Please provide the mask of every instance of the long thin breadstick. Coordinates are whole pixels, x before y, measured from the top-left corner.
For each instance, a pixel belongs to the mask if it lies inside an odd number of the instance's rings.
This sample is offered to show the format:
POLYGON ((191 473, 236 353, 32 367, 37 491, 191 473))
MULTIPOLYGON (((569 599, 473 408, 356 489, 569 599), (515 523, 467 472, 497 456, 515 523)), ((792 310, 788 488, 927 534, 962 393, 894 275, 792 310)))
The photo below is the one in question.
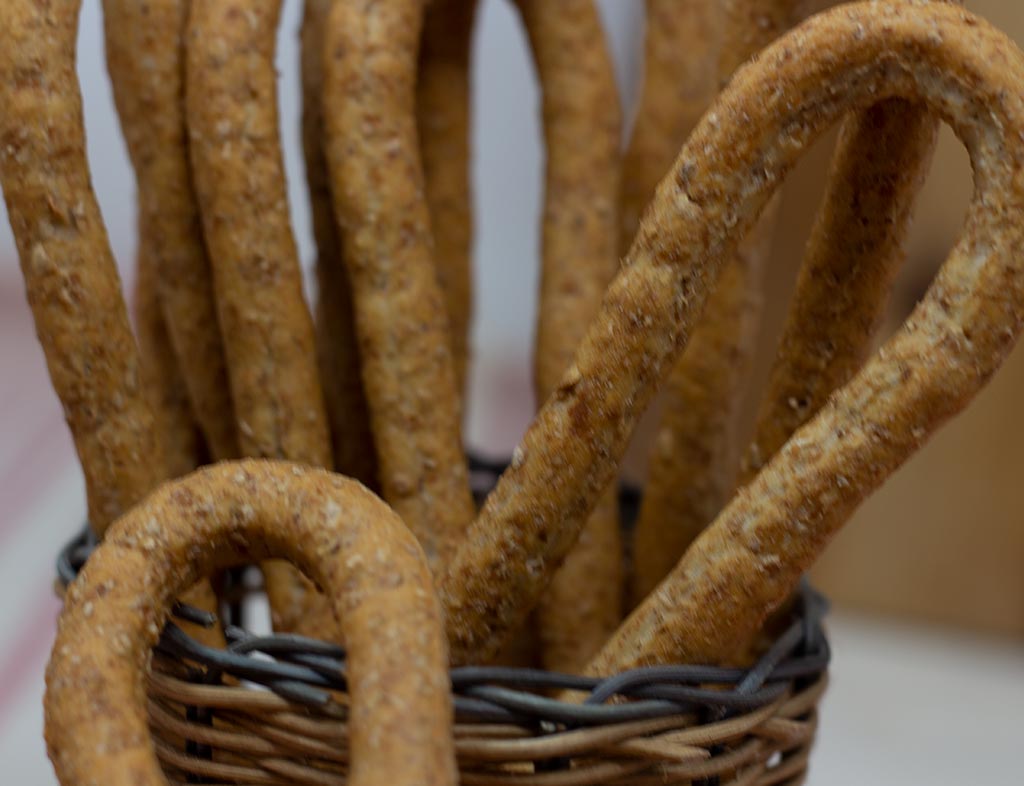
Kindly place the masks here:
MULTIPOLYGON (((304 300, 298 256, 290 225, 278 125, 274 55, 280 0, 260 4, 251 0, 206 0, 192 4, 188 23, 186 101, 192 168, 214 275, 215 292, 232 389, 241 449, 245 456, 283 458, 314 466, 331 467, 331 447, 317 368, 313 324, 304 300)), ((282 561, 264 565, 275 628, 322 634, 332 625, 329 606, 298 573, 282 561)))
POLYGON ((470 54, 477 0, 433 0, 427 5, 424 17, 416 91, 416 112, 425 188, 434 245, 434 256, 438 280, 445 299, 451 336, 457 392, 465 396, 469 348, 469 329, 472 313, 471 251, 473 224, 469 173, 470 151, 470 54))
MULTIPOLYGON (((749 313, 742 305, 747 289, 741 264, 727 267, 719 287, 720 299, 740 298, 739 302, 710 303, 705 310, 706 318, 696 326, 694 339, 667 388, 664 412, 651 448, 649 473, 634 533, 630 598, 641 600, 675 563, 695 534, 710 522, 731 490, 729 469, 732 465, 732 392, 738 385, 732 359, 722 353, 732 349, 728 332, 723 334, 714 318, 749 313)), ((643 89, 633 132, 623 165, 619 250, 626 254, 639 224, 640 216, 685 141, 718 90, 717 66, 721 24, 719 3, 708 0, 647 0, 643 89)), ((745 332, 740 325, 729 328, 733 335, 745 332)))
POLYGON ((937 137, 938 121, 923 105, 892 98, 845 121, 833 160, 824 202, 810 236, 795 293, 766 390, 759 409, 755 434, 743 467, 743 482, 751 479, 797 429, 821 408, 833 390, 846 383, 863 363, 885 307, 892 278, 903 258, 903 244, 910 221, 913 201, 925 178, 937 137))
POLYGON ((184 36, 189 0, 103 0, 107 62, 122 127, 139 184, 140 208, 154 258, 157 295, 194 411, 215 460, 238 456, 238 444, 223 349, 214 300, 210 266, 205 252, 189 166, 186 138, 184 98, 184 36))
MULTIPOLYGON (((547 160, 541 284, 535 356, 535 385, 538 401, 543 401, 557 386, 602 298, 617 263, 616 205, 620 173, 620 110, 614 75, 597 10, 592 0, 564 0, 555 4, 538 0, 518 0, 540 79, 547 160)), ((577 671, 594 655, 621 620, 623 570, 616 487, 613 482, 607 490, 562 566, 556 571, 538 608, 536 618, 543 666, 556 671, 577 671)))
MULTIPOLYGON (((754 231, 746 237, 710 295, 687 349, 668 380, 662 417, 653 445, 648 481, 636 531, 632 600, 638 603, 672 567, 696 535, 713 520, 732 493, 739 464, 737 421, 749 378, 762 308, 760 293, 761 271, 770 252, 777 211, 777 200, 770 205, 754 231)), ((728 0, 721 8, 721 44, 718 50, 718 82, 727 82, 736 68, 792 25, 801 4, 800 0, 728 0)))
POLYGON ((0 3, 0 23, 5 39, 0 51, 0 129, 0 174, 30 304, 55 391, 61 400, 85 477, 91 526, 101 536, 110 522, 145 496, 164 477, 164 463, 141 373, 139 355, 130 327, 120 281, 91 183, 86 156, 81 101, 74 65, 79 3, 40 4, 31 0, 0 3))
POLYGON ((360 4, 343 2, 333 4, 326 32, 324 97, 326 145, 337 222, 343 236, 344 256, 352 284, 365 384, 378 456, 382 494, 418 537, 435 571, 448 561, 474 513, 460 433, 459 411, 447 318, 432 259, 429 220, 415 126, 414 94, 423 5, 419 0, 396 0, 390 3, 360 4))
MULTIPOLYGON (((86 482, 90 525, 101 537, 113 520, 130 509, 169 474, 145 384, 138 348, 132 335, 120 282, 90 178, 86 154, 81 98, 75 69, 79 6, 78 0, 47 6, 30 0, 14 0, 0 4, 0 27, 6 39, 0 53, 0 174, 30 304, 54 389, 62 402, 86 482)), ((204 582, 185 595, 184 599, 211 612, 217 607, 208 584, 204 582)), ((217 643, 215 631, 206 641, 217 643)))
POLYGON ((351 288, 342 258, 342 246, 334 220, 324 143, 322 96, 324 36, 331 0, 306 0, 301 31, 301 63, 303 98, 302 115, 302 136, 314 236, 317 247, 317 274, 319 289, 316 317, 317 351, 327 413, 330 421, 335 469, 342 474, 358 479, 371 487, 377 487, 377 461, 362 378, 362 368, 355 329, 351 288))
MULTIPOLYGON (((743 489, 589 667, 593 674, 673 659, 719 662, 735 657, 771 611, 779 606, 857 505, 929 438, 944 421, 964 407, 999 367, 1024 326, 1024 273, 1018 253, 1024 230, 1024 99, 1010 86, 1024 81, 1024 57, 1008 39, 980 20, 945 4, 863 4, 841 8, 812 22, 765 54, 718 107, 722 127, 738 126, 742 104, 772 84, 781 88, 782 103, 769 104, 755 119, 759 132, 742 150, 741 160, 788 158, 781 146, 804 149, 809 136, 833 120, 845 101, 856 106, 896 96, 923 101, 953 126, 971 154, 976 186, 965 229, 928 292, 900 331, 783 446, 767 466, 743 489), (801 64, 801 52, 829 53, 801 64)), ((691 182, 688 193, 702 201, 705 216, 727 192, 691 182)), ((729 128, 715 148, 735 154, 737 148, 720 144, 736 138, 729 128)), ((694 141, 708 143, 708 134, 698 133, 694 141)), ((689 166, 685 152, 676 170, 689 166)))
POLYGON ((136 331, 144 380, 148 387, 154 419, 154 427, 161 436, 170 478, 179 477, 192 471, 202 462, 205 447, 198 429, 181 373, 159 305, 156 290, 156 259, 152 237, 144 223, 140 220, 134 311, 136 331))
POLYGON ((557 391, 536 417, 441 584, 454 662, 467 662, 497 648, 534 602, 616 468, 630 433, 664 373, 683 350, 712 283, 802 151, 841 115, 894 96, 923 101, 953 125, 972 155, 977 185, 967 227, 931 290, 903 330, 786 447, 695 544, 670 576, 628 620, 589 668, 594 674, 652 661, 723 660, 785 596, 851 509, 983 385, 1013 346, 1024 321, 1024 274, 1017 251, 1024 238, 1024 101, 1015 86, 1024 81, 1024 54, 984 21, 944 4, 882 4, 851 4, 817 16, 766 50, 753 64, 740 71, 691 136, 642 221, 637 240, 557 391))

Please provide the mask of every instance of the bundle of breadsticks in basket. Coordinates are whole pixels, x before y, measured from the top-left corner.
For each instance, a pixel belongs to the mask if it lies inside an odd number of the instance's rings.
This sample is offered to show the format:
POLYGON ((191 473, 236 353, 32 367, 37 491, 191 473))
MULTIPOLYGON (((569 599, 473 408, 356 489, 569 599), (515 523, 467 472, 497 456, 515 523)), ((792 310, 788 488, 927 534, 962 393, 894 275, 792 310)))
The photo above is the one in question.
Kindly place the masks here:
MULTIPOLYGON (((609 761, 589 769, 571 758, 585 748, 539 749, 534 775, 560 756, 577 779, 528 781, 517 764, 464 774, 492 748, 466 746, 453 726, 452 669, 502 662, 576 676, 575 691, 537 700, 575 705, 594 681, 652 667, 703 663, 702 697, 757 660, 805 572, 853 510, 985 384, 1018 339, 1024 311, 1024 57, 1005 36, 955 3, 932 0, 868 0, 812 14, 800 0, 647 0, 643 85, 630 142, 620 151, 622 116, 601 21, 593 0, 516 0, 541 87, 546 166, 534 386, 543 405, 478 509, 460 433, 471 313, 470 67, 476 0, 306 0, 301 33, 302 117, 302 135, 316 247, 317 307, 308 308, 288 209, 274 59, 281 0, 103 0, 106 54, 118 112, 139 188, 134 333, 88 169, 76 65, 79 0, 3 0, 0 4, 0 176, 39 338, 85 474, 90 527, 99 543, 68 590, 47 675, 46 738, 61 784, 166 784, 185 765, 152 740, 154 650, 178 600, 198 611, 217 612, 220 572, 244 563, 261 566, 275 631, 345 648, 344 760, 306 749, 301 778, 259 747, 209 755, 210 782, 411 784, 474 783, 698 782, 791 783, 804 771, 771 758, 808 708, 760 725, 759 748, 730 747, 729 708, 705 717, 672 709, 675 725, 643 726, 601 744, 609 761), (779 184, 807 147, 836 122, 842 129, 750 448, 737 450, 737 410, 748 376, 779 184), (940 120, 952 126, 971 156, 976 187, 959 240, 911 317, 874 353, 872 343, 940 120), (623 529, 615 477, 632 430, 659 389, 665 400, 636 523, 623 529), (703 747, 699 738, 656 736, 706 722, 725 737, 703 747), (731 750, 732 759, 715 772, 692 762, 731 750)), ((180 621, 188 636, 215 650, 239 634, 180 621)), ((204 746, 231 745, 231 712, 210 722, 204 746)), ((619 705, 644 696, 607 690, 619 705)))

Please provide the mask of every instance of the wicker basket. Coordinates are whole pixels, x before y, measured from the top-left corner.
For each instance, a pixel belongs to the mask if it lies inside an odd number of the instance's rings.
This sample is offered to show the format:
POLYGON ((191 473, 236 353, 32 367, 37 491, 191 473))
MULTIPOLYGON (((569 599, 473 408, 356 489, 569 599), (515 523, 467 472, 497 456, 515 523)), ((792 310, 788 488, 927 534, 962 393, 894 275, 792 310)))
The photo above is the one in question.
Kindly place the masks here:
MULTIPOLYGON (((464 667, 451 670, 456 720, 455 739, 462 784, 485 786, 589 786, 593 784, 737 784, 765 786, 803 782, 816 729, 816 707, 825 689, 829 650, 821 625, 827 603, 806 584, 794 604, 792 622, 751 669, 680 666, 652 667, 597 679, 520 668, 464 667), (574 702, 556 698, 562 691, 574 691, 574 702)), ((228 650, 207 649, 170 622, 154 652, 149 682, 149 718, 158 755, 171 784, 217 784, 331 786, 344 783, 348 764, 344 651, 335 645, 292 635, 255 636, 236 624, 226 625, 228 650)), ((72 581, 95 544, 87 529, 63 550, 57 562, 61 583, 72 581)), ((233 603, 223 613, 235 622, 240 621, 241 595, 261 591, 249 574, 237 573, 233 603)), ((501 467, 477 461, 473 464, 478 488, 486 490, 501 467)), ((179 604, 175 616, 202 624, 215 624, 213 616, 179 604)), ((632 520, 637 495, 623 492, 624 520, 632 520)))

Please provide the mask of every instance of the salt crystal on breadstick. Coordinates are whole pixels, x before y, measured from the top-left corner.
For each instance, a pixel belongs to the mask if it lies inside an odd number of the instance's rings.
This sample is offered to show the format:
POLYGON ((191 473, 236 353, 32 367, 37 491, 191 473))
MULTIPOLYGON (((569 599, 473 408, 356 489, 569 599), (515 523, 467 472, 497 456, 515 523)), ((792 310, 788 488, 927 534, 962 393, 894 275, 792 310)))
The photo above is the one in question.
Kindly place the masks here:
POLYGON ((103 0, 107 62, 118 112, 139 186, 140 211, 151 242, 149 251, 154 257, 157 296, 195 414, 214 459, 236 458, 239 451, 232 402, 214 297, 210 265, 206 256, 189 165, 184 102, 184 38, 189 4, 188 0, 103 0))
POLYGON ((429 219, 416 133, 415 98, 416 70, 424 4, 416 0, 372 4, 334 3, 329 16, 324 53, 324 96, 326 147, 336 215, 353 292, 365 385, 379 462, 379 477, 383 495, 415 533, 435 570, 448 562, 475 512, 461 440, 458 401, 447 316, 433 261, 429 219))
POLYGON ((322 99, 324 38, 331 0, 306 0, 301 31, 302 137, 313 229, 317 250, 318 299, 316 312, 317 352, 333 446, 334 466, 339 473, 358 479, 371 487, 377 487, 377 464, 362 378, 362 367, 355 329, 351 287, 342 257, 342 245, 334 220, 329 179, 324 151, 324 132, 322 99))
MULTIPOLYGON (((617 267, 617 203, 620 175, 620 110, 614 75, 598 11, 592 0, 564 0, 555 4, 538 0, 518 0, 541 86, 546 163, 542 242, 542 266, 534 367, 536 396, 542 402, 557 386, 600 303, 603 292, 617 267)), ((621 621, 623 561, 615 482, 608 487, 562 566, 554 574, 535 615, 543 665, 551 670, 573 672, 583 667, 621 621)))
POLYGON ((469 350, 469 329, 472 313, 471 249, 473 224, 470 177, 470 55, 477 0, 432 0, 425 9, 416 88, 416 113, 426 197, 429 208, 438 282, 444 295, 451 334, 457 393, 465 396, 469 350))
POLYGON ((800 154, 841 115, 895 96, 924 101, 959 133, 973 159, 977 189, 963 234, 932 287, 907 324, 729 506, 588 668, 593 674, 653 662, 726 659, 784 598, 850 511, 988 380, 1013 345, 1024 321, 1024 280, 1017 251, 1024 239, 1024 102, 1017 87, 1024 82, 1024 57, 1009 39, 981 20, 944 3, 851 4, 813 18, 741 69, 691 136, 643 220, 635 243, 559 388, 532 424, 441 585, 454 661, 460 662, 496 648, 529 609, 613 472, 633 427, 665 371, 684 348, 710 286, 800 154))
MULTIPOLYGON (((186 106, 192 167, 214 279, 217 306, 230 377, 241 450, 245 456, 283 458, 318 467, 331 467, 331 448, 317 366, 313 324, 303 296, 301 271, 289 218, 284 167, 279 137, 274 56, 280 1, 206 0, 190 5, 186 59, 186 106)), ((264 566, 275 628, 331 636, 332 619, 325 599, 316 596, 311 585, 285 563, 274 562, 264 566)))

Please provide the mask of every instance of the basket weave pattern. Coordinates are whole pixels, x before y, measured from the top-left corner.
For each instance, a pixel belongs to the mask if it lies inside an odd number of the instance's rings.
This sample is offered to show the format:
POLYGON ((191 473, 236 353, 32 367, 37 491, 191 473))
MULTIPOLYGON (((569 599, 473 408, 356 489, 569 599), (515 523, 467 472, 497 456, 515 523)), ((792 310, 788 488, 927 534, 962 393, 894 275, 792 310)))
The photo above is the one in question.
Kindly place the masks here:
MULTIPOLYGON (((599 784, 736 784, 765 786, 803 782, 817 723, 816 707, 825 690, 829 648, 820 623, 827 603, 806 584, 793 607, 792 621, 751 669, 674 666, 649 667, 601 679, 506 667, 464 667, 451 670, 456 721, 455 734, 461 784, 485 786, 589 786, 599 784)), ((192 639, 171 622, 154 651, 148 687, 150 725, 158 755, 171 784, 224 784, 280 786, 336 786, 344 783, 348 763, 345 652, 337 645, 291 635, 256 636, 233 624, 226 627, 228 650, 211 650, 192 639)), ((66 547, 58 560, 59 580, 65 584, 74 578, 94 545, 88 529, 66 547)), ((176 617, 212 625, 213 617, 180 605, 176 617)), ((241 581, 236 588, 248 594, 259 590, 251 582, 241 581)))

